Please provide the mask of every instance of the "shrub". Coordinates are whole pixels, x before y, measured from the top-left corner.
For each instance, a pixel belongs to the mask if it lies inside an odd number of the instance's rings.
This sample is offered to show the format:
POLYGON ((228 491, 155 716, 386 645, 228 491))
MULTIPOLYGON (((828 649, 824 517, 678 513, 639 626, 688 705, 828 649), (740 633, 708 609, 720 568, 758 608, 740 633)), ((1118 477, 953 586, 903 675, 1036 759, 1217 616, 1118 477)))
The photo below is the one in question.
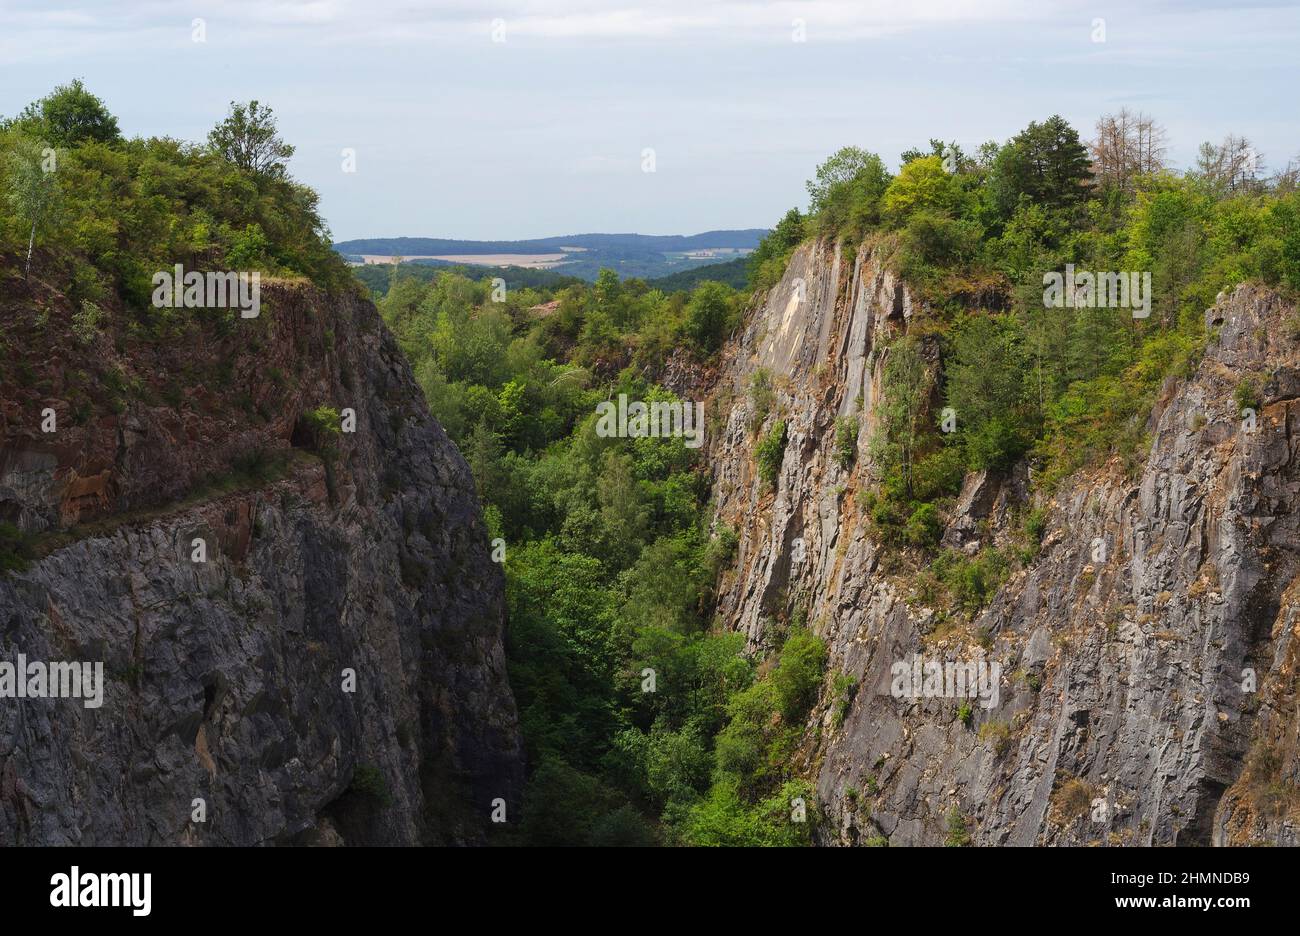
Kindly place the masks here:
POLYGON ((911 281, 923 284, 934 279, 945 270, 960 266, 972 258, 978 250, 981 231, 972 222, 955 220, 932 211, 921 210, 909 219, 901 234, 900 245, 902 273, 911 281))
POLYGON ((913 488, 916 498, 924 503, 940 497, 955 494, 960 491, 965 475, 965 455, 959 445, 947 445, 937 451, 921 459, 916 465, 913 472, 913 488))
POLYGON ((947 815, 947 835, 944 843, 946 847, 966 847, 972 844, 972 838, 968 829, 966 819, 955 804, 947 815))
POLYGON ((1041 543, 1042 536, 1046 529, 1047 519, 1047 509, 1040 506, 1032 509, 1025 514, 1022 527, 1025 534, 1033 543, 1041 543))
POLYGON ((1053 795, 1052 800, 1058 822, 1064 826, 1087 815, 1095 795, 1095 789, 1084 780, 1076 777, 1070 779, 1058 787, 1053 795))
POLYGON ((748 395, 750 407, 749 422, 749 432, 755 432, 762 426, 770 412, 775 399, 770 371, 765 368, 759 368, 750 377, 748 388, 748 395))
POLYGON ((809 844, 817 818, 813 807, 816 801, 815 792, 803 781, 788 781, 763 801, 751 806, 739 794, 735 786, 721 783, 715 785, 707 797, 689 811, 682 837, 685 844, 700 846, 793 846, 809 844), (797 798, 804 800, 808 807, 807 822, 791 822, 791 803, 797 798))
POLYGON ((792 631, 780 653, 778 665, 771 675, 779 710, 784 720, 788 723, 801 721, 816 700, 817 693, 822 681, 826 653, 824 643, 809 631, 798 627, 792 631))
POLYGON ((782 278, 792 252, 804 237, 804 218, 797 208, 792 208, 778 223, 774 229, 760 241, 759 246, 753 251, 748 259, 749 289, 754 290, 768 290, 782 278))
POLYGON ((310 446, 315 451, 323 453, 332 451, 336 438, 341 435, 340 412, 336 409, 326 405, 322 405, 302 416, 302 424, 310 446))
POLYGON ((657 844, 654 831, 645 818, 630 803, 593 818, 587 843, 592 847, 650 847, 657 844))
POLYGON ((0 574, 25 571, 34 555, 31 544, 31 539, 18 528, 6 522, 0 522, 0 574))
POLYGON ((1009 723, 1001 720, 991 720, 981 724, 977 732, 977 736, 981 742, 988 743, 998 757, 1004 754, 1011 744, 1011 732, 1009 723))
POLYGON ((952 606, 972 616, 981 609, 996 592, 1007 575, 1009 564, 1007 559, 998 549, 986 548, 972 557, 951 549, 941 552, 918 579, 922 602, 932 604, 941 593, 946 595, 952 606))
POLYGON ((858 420, 854 417, 842 417, 836 420, 835 439, 835 449, 836 459, 842 468, 848 468, 853 462, 856 456, 859 431, 858 420))
POLYGON ((983 549, 973 557, 955 554, 952 563, 939 572, 941 580, 952 596, 956 606, 965 611, 972 614, 984 606, 1000 586, 1007 572, 1006 558, 997 549, 983 549))
POLYGON ((1234 399, 1237 414, 1240 416, 1244 410, 1249 409, 1258 413, 1261 407, 1261 393, 1257 382, 1254 378, 1246 377, 1239 382, 1234 391, 1234 399))
POLYGON ((89 300, 83 300, 78 311, 73 314, 72 321, 72 330, 75 340, 82 345, 89 345, 98 333, 99 323, 103 314, 101 308, 95 303, 89 300))
POLYGON ((909 518, 904 528, 903 535, 906 541, 911 545, 923 548, 927 548, 937 544, 942 533, 942 527, 937 508, 932 504, 926 503, 918 505, 909 518))
POLYGON ((841 672, 835 678, 832 684, 832 693, 834 700, 834 724, 838 727, 842 726, 855 698, 858 687, 857 679, 841 672))
POLYGON ((348 788, 349 792, 368 798, 383 806, 389 806, 392 800, 386 780, 381 770, 375 766, 362 764, 355 768, 352 780, 348 788))
POLYGON ((1284 757, 1279 747, 1263 739, 1255 743, 1248 754, 1242 776, 1248 797, 1258 812, 1271 818, 1281 818, 1295 805, 1300 804, 1300 788, 1283 777, 1284 757))
POLYGON ((770 486, 775 485, 783 459, 787 438, 787 428, 784 420, 777 420, 755 447, 755 457, 760 478, 770 486))
POLYGON ((284 465, 285 459, 283 455, 268 451, 265 447, 258 446, 235 457, 231 464, 232 472, 236 479, 245 482, 264 482, 278 476, 284 465))

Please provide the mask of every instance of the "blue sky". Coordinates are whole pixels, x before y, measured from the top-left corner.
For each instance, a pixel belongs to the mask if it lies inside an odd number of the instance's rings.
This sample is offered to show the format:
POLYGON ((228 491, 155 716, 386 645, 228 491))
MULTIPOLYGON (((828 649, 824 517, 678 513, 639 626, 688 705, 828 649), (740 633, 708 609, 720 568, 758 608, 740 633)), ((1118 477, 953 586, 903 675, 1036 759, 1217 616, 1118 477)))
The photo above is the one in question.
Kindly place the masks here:
POLYGON ((806 204, 803 184, 820 160, 844 144, 863 146, 895 163, 900 152, 938 135, 973 149, 985 139, 1004 140, 1032 120, 1060 112, 1088 138, 1097 116, 1124 106, 1150 113, 1166 126, 1174 165, 1188 166, 1200 141, 1242 133, 1275 169, 1300 155, 1300 4, 1278 3, 1241 6, 1215 2, 874 2, 870 0, 668 0, 628 4, 618 0, 484 0, 420 3, 409 0, 197 0, 191 3, 0 0, 0 113, 10 115, 57 84, 79 76, 114 110, 125 133, 202 140, 233 99, 257 98, 275 108, 283 135, 297 147, 291 172, 321 193, 321 208, 336 238, 401 235, 504 239, 586 232, 691 233, 708 229, 769 226, 790 206, 806 204), (356 150, 356 173, 342 171, 344 148, 356 150), (642 172, 642 152, 654 149, 655 172, 642 172), (194 19, 202 18, 206 42, 193 42, 194 19), (1104 20, 1105 42, 1095 42, 1097 19, 1104 20))

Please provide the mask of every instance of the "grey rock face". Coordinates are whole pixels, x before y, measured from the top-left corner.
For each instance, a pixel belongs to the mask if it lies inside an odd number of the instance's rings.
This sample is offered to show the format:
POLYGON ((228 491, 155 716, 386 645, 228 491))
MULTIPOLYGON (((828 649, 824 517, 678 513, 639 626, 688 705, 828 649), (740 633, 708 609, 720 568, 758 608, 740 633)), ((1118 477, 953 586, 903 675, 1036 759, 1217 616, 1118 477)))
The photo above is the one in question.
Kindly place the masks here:
MULTIPOLYGON (((825 818, 820 834, 824 844, 856 844, 883 837, 895 845, 942 843, 951 820, 964 824, 976 844, 1177 844, 1296 843, 1296 575, 1300 568, 1297 444, 1300 349, 1281 326, 1291 312, 1269 291, 1243 285, 1221 298, 1206 320, 1217 333, 1192 375, 1167 384, 1149 421, 1150 451, 1131 472, 1116 462, 1066 479, 1048 503, 1041 551, 1013 572, 969 625, 946 629, 915 587, 915 566, 875 542, 853 493, 872 484, 869 445, 889 340, 908 331, 914 304, 906 289, 870 250, 850 257, 823 243, 798 249, 786 273, 726 352, 714 398, 725 426, 708 439, 719 518, 740 537, 738 567, 722 584, 719 613, 758 650, 767 646, 767 619, 797 605, 829 647, 831 671, 855 678, 858 689, 846 713, 826 697, 812 717, 802 768, 815 781, 825 818), (996 705, 973 700, 965 722, 953 698, 900 698, 890 693, 894 665, 917 654, 928 660, 998 664, 996 705), (754 471, 752 374, 768 370, 777 398, 765 420, 786 419, 789 441, 775 490, 768 490, 754 471), (855 415, 861 424, 856 462, 846 470, 834 456, 835 419, 855 415), (1262 400, 1252 428, 1233 396, 1243 377, 1256 378, 1262 400)), ((1011 542, 1032 494, 1024 469, 1006 476, 969 475, 944 530, 943 544, 969 553, 1011 542)))
MULTIPOLYGON (((321 459, 298 451, 284 477, 259 487, 159 506, 147 515, 123 515, 0 581, 0 660, 103 661, 106 680, 102 707, 89 709, 76 699, 0 699, 0 844, 265 844, 470 843, 482 841, 495 797, 517 809, 523 756, 502 652, 503 580, 490 549, 467 466, 428 411, 403 357, 370 303, 311 295, 314 314, 297 323, 338 348, 313 376, 316 396, 356 410, 357 432, 341 435, 328 473, 321 459), (207 562, 192 562, 194 538, 206 541, 207 562), (201 800, 206 822, 193 821, 201 800)), ((10 451, 4 457, 6 495, 31 517, 48 517, 48 487, 35 477, 51 459, 10 451)), ((293 417, 271 425, 287 437, 293 417)))

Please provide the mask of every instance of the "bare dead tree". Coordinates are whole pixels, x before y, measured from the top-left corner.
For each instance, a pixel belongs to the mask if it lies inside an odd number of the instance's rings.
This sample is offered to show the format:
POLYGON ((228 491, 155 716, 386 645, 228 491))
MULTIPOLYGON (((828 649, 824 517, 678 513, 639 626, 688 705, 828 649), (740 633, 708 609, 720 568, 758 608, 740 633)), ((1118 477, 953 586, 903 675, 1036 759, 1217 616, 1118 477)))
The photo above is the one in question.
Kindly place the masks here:
POLYGON ((1167 136, 1165 129, 1149 116, 1144 114, 1137 114, 1134 123, 1136 142, 1137 168, 1140 174, 1153 174, 1166 168, 1167 136))
POLYGON ((1113 186, 1127 193, 1133 190, 1137 176, 1154 173, 1166 168, 1167 137, 1164 128, 1148 115, 1122 108, 1119 112, 1102 116, 1096 123, 1096 136, 1089 144, 1094 175, 1102 186, 1113 186))

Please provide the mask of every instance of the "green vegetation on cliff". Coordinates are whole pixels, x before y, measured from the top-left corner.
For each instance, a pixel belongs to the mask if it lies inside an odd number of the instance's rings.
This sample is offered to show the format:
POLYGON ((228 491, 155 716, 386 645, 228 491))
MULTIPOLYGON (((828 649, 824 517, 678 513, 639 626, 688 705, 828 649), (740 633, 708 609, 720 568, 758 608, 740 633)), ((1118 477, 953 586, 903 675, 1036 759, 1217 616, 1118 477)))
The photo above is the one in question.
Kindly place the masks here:
POLYGON ((1032 124, 1004 144, 985 143, 973 157, 943 140, 905 154, 898 173, 890 175, 876 155, 851 146, 824 161, 809 184, 810 213, 789 212, 754 254, 750 282, 763 289, 777 282, 795 245, 807 237, 838 239, 851 249, 864 242, 880 252, 919 298, 906 341, 896 344, 885 372, 884 419, 872 443, 882 473, 866 502, 882 537, 917 543, 929 538, 922 508, 956 492, 965 470, 1005 470, 1027 457, 1039 484, 1050 487, 1075 469, 1139 451, 1148 415, 1165 378, 1189 371, 1208 337, 1202 317, 1220 291, 1250 279, 1293 293, 1300 289, 1300 197, 1294 165, 1267 179, 1259 157, 1240 137, 1202 146, 1197 166, 1179 175, 1163 164, 1160 128, 1143 115, 1123 113, 1099 120, 1096 141, 1087 145, 1067 122, 1056 116, 1032 124), (1068 273, 1094 277, 1096 298, 1122 281, 1121 303, 1068 295, 1068 273), (950 432, 940 431, 944 414, 924 402, 932 385, 948 411, 950 432), (1053 298, 1045 275, 1060 273, 1062 287, 1053 298))
POLYGON ((32 250, 31 275, 78 303, 106 304, 119 298, 143 326, 164 317, 162 310, 150 310, 153 274, 181 264, 188 270, 258 271, 264 276, 305 276, 325 287, 351 287, 346 266, 332 249, 318 210, 316 193, 286 176, 284 159, 293 151, 278 137, 270 110, 257 104, 232 106, 231 114, 214 128, 207 145, 194 145, 167 138, 124 138, 103 102, 74 80, 0 125, 0 256, 20 257, 20 270, 32 250))

